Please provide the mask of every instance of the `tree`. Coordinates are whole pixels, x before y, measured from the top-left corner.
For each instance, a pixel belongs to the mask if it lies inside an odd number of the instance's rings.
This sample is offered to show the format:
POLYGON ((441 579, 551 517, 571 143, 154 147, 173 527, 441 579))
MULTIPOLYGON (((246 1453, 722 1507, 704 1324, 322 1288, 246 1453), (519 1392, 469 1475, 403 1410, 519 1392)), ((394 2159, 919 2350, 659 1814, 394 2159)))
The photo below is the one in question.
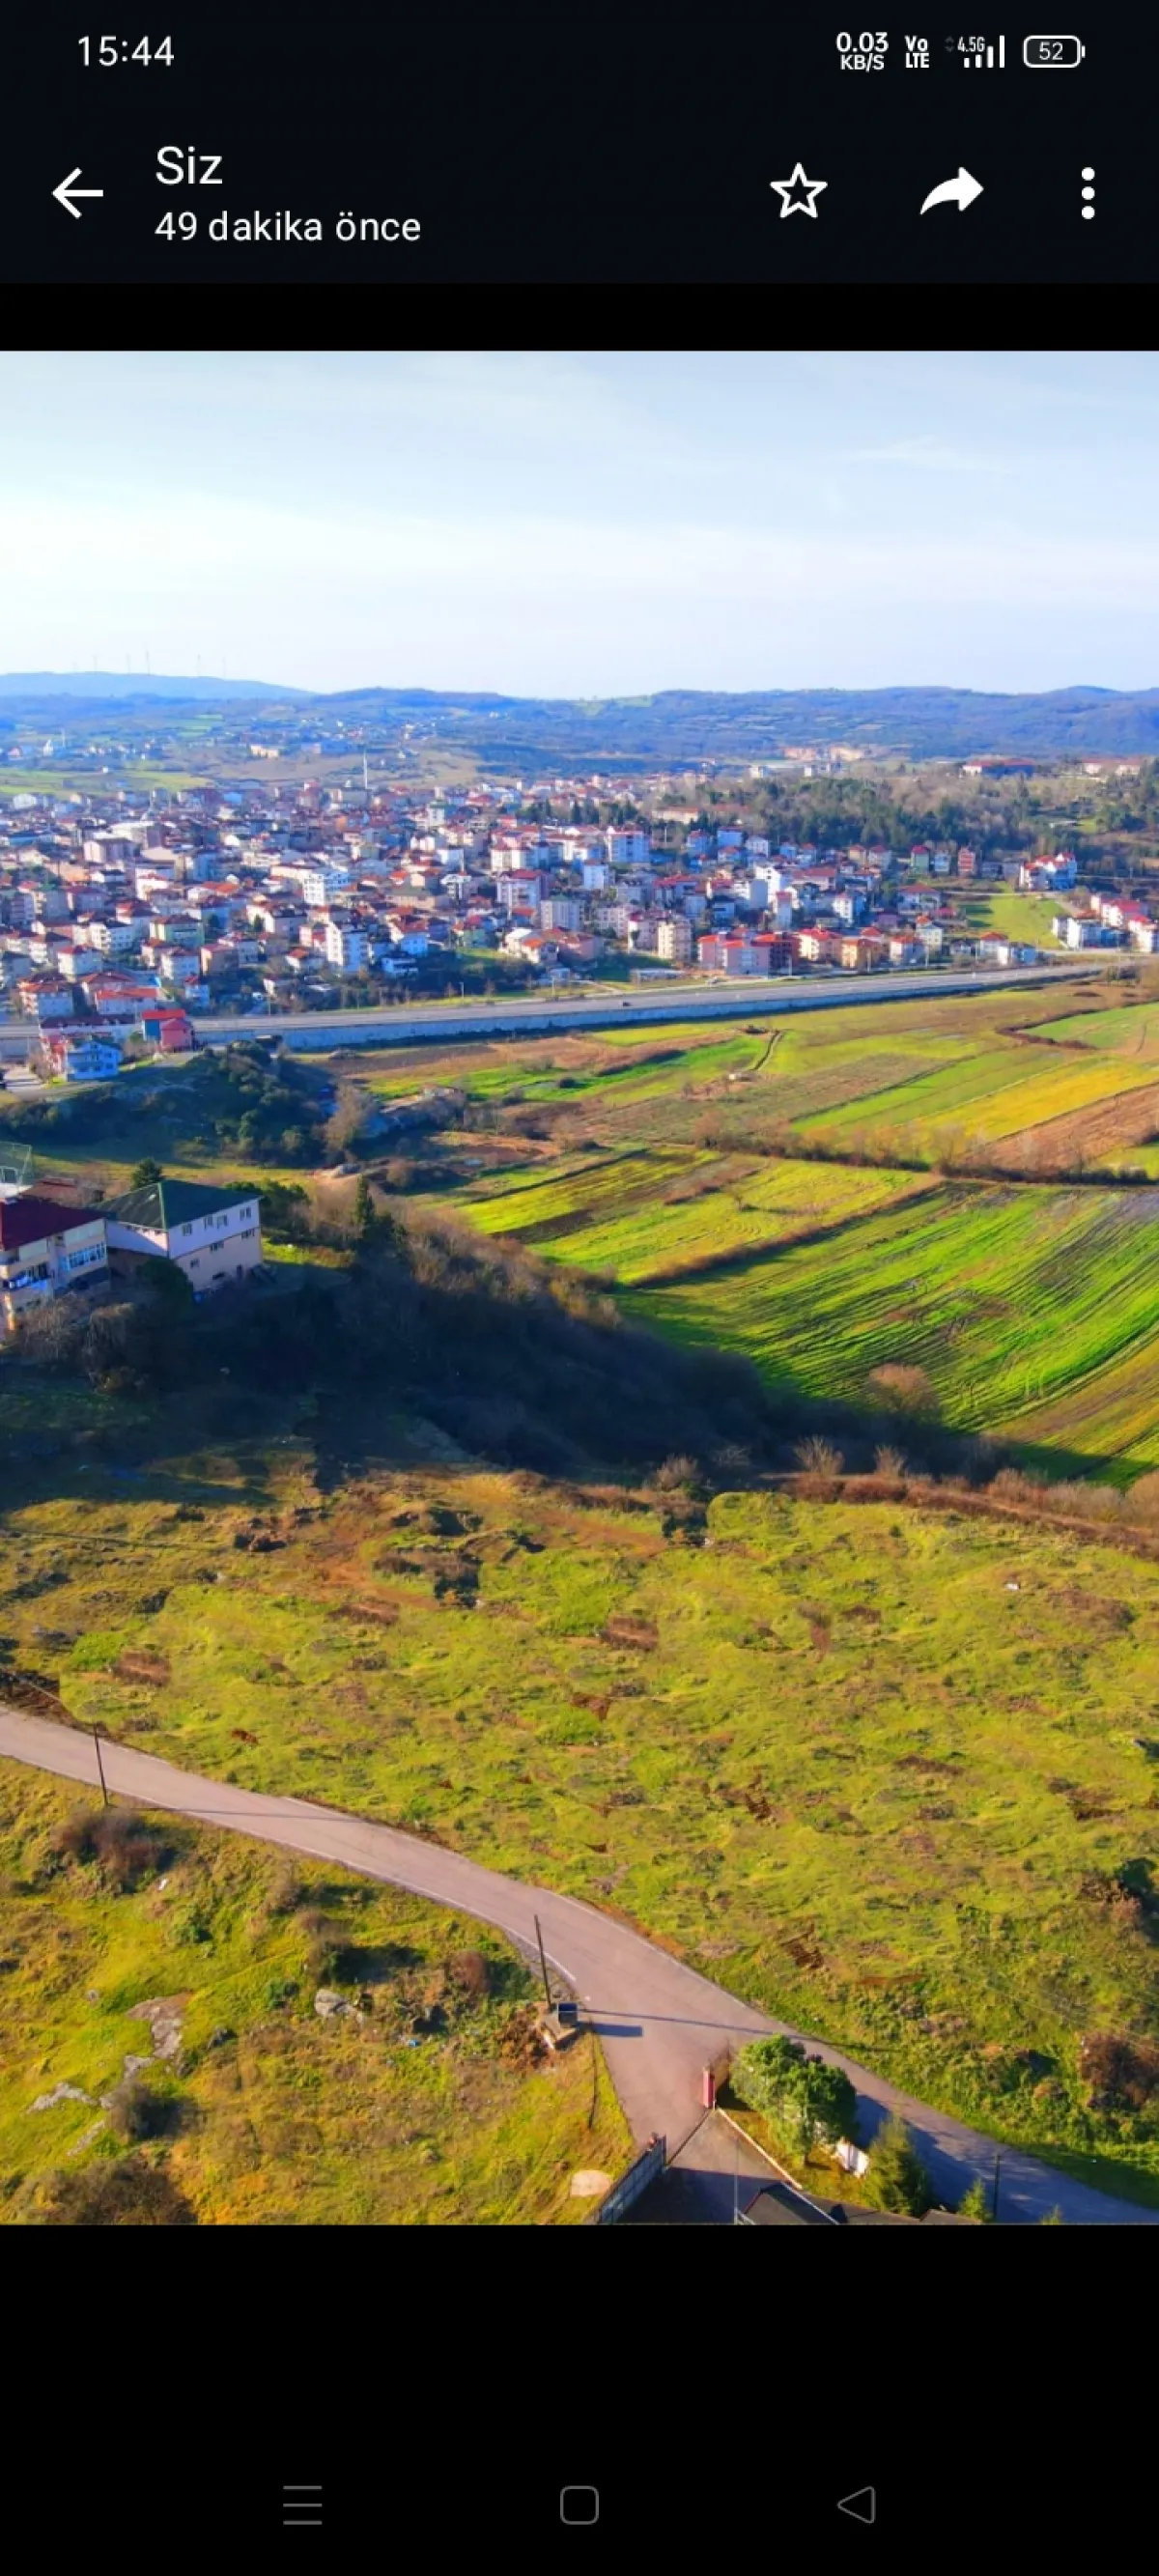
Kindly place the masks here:
POLYGON ((843 2071, 814 2056, 806 2060, 793 2086, 789 2104, 790 2114, 806 2155, 819 2140, 831 2146, 851 2134, 856 2122, 857 2100, 855 2089, 843 2071))
POLYGON ((986 2186, 980 2178, 976 2178, 970 2185, 959 2204, 957 2215, 981 2223, 992 2223, 992 2211, 986 2186))
POLYGON ((851 2133, 856 2120, 856 2095, 849 2078, 817 2056, 807 2057, 803 2045, 783 2036, 749 2044, 740 2051, 732 2069, 731 2084, 741 2100, 790 2130, 807 2154, 820 2138, 830 2144, 851 2133))
POLYGON ((1065 2224, 1061 2210, 1058 2206, 1046 2214, 1039 2223, 1041 2226, 1061 2225, 1065 2224))
POLYGON ((865 2187, 866 2198, 871 2205, 886 2211, 922 2217, 931 2205, 933 2196, 928 2177, 917 2155, 907 2127, 898 2115, 891 2113, 874 2142, 865 2187))
POLYGON ((195 1300, 195 1292, 190 1278, 177 1262, 166 1259, 154 1259, 144 1265, 144 1283, 152 1294, 173 1316, 192 1311, 195 1300))
POLYGON ((887 1363, 870 1372, 869 1386, 872 1393, 892 1409, 918 1419, 932 1419, 940 1409, 937 1393, 926 1371, 918 1365, 899 1363, 887 1363))
POLYGON ((731 2084, 740 2100, 755 2110, 776 2115, 798 2068, 804 2061, 805 2052, 801 2044, 781 2035, 769 2039, 748 2044, 738 2053, 731 2070, 731 2084))
POLYGON ((164 1178, 163 1168, 154 1158, 145 1158, 134 1167, 131 1173, 129 1186, 131 1190, 142 1190, 161 1183, 164 1178))
POLYGON ((353 1226, 358 1237, 365 1242, 373 1232, 376 1222, 376 1215, 369 1179, 363 1172, 358 1178, 353 1205, 353 1226))
POLYGON ((334 1155, 341 1155, 357 1134, 367 1115, 367 1100, 365 1094, 352 1084, 344 1083, 339 1085, 335 1106, 325 1125, 324 1134, 326 1149, 334 1155))

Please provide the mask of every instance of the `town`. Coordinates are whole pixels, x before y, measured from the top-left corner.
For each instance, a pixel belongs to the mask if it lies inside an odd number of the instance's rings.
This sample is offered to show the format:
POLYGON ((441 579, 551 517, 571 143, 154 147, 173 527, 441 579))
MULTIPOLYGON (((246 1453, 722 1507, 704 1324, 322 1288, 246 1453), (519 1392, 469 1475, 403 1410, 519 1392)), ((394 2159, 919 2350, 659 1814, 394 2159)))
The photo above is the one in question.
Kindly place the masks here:
MULTIPOLYGON (((577 776, 473 783, 433 793, 371 783, 365 753, 361 786, 310 779, 143 790, 120 785, 11 795, 0 808, 0 993, 7 1008, 3 1053, 35 1081, 105 1081, 139 1057, 191 1050, 199 1019, 223 1010, 277 1016, 432 996, 573 986, 923 969, 968 961, 1003 969, 1071 948, 1154 949, 1159 927, 1149 907, 1116 884, 1081 893, 1075 850, 976 849, 954 836, 897 849, 850 837, 840 848, 781 839, 751 825, 751 806, 773 770, 807 780, 835 763, 805 753, 752 767, 745 779, 577 776), (970 914, 970 897, 987 889, 1037 898, 988 929, 970 914)), ((1117 777, 1138 778, 1137 763, 1105 764, 1117 777)))

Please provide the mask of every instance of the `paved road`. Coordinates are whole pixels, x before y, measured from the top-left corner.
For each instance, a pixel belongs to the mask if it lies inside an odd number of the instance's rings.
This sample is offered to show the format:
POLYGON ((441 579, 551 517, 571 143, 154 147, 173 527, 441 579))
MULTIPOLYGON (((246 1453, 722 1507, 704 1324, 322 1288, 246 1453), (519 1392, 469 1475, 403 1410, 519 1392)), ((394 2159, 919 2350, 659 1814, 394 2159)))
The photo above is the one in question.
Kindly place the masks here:
MULTIPOLYGON (((760 2188, 782 2177, 782 2171, 720 2111, 711 2110, 669 2161, 664 2170, 624 2214, 622 2223, 636 2225, 733 2225, 737 2210, 744 2211, 760 2188)), ((839 2197, 841 2178, 835 2165, 829 2198, 839 2197)))
MULTIPOLYGON (((140 1802, 330 1860, 472 1915, 534 1950, 534 1916, 539 1913, 548 1958, 574 1988, 599 2036, 620 2101, 637 2141, 661 2132, 672 2151, 689 2136, 701 2117, 702 2070, 736 2043, 787 2027, 739 2001, 628 1928, 578 1900, 516 1881, 417 1837, 306 1801, 273 1797, 196 1776, 153 1756, 102 1741, 109 1788, 140 1802)), ((974 2176, 993 2180, 995 2149, 991 2139, 916 2101, 832 2049, 810 2042, 849 2074, 861 2097, 860 2133, 866 2142, 887 2109, 898 2109, 910 2125, 941 2200, 953 2206, 974 2176)), ((1000 2215, 1009 2222, 1034 2222, 1057 2206, 1071 2223, 1159 2224, 1159 2210, 1146 2210, 1091 2190, 1019 2151, 1002 2150, 1000 2215)), ((0 1755, 96 1786, 96 1747, 85 1733, 0 1705, 0 1755)))
POLYGON ((403 1044, 422 1036, 446 1039, 556 1029, 608 1028, 629 1021, 648 1023, 838 1007, 866 1001, 879 1003, 1021 985, 1041 985, 1061 976, 1104 972, 1106 960, 1061 958, 1057 963, 1003 970, 849 974, 741 979, 709 985, 606 987, 556 999, 541 992, 490 1001, 448 1001, 389 1005, 367 1010, 197 1018, 198 1041, 217 1045, 242 1035, 274 1033, 289 1043, 318 1050, 353 1044, 403 1044))

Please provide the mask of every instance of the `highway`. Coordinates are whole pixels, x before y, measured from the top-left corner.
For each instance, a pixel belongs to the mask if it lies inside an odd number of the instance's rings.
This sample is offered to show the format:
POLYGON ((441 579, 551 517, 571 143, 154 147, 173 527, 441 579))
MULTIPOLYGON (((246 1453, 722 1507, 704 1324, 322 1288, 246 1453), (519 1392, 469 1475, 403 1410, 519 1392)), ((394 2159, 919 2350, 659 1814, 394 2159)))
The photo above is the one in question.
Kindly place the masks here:
MULTIPOLYGON (((433 1001, 380 1005, 362 1009, 274 1014, 251 1012, 196 1017, 197 1044, 217 1047, 243 1037, 276 1036, 293 1048, 325 1052, 342 1047, 546 1033, 554 1029, 595 1030, 636 1023, 651 1024, 843 1007, 862 1001, 879 1004, 1022 985, 1035 986, 1104 971, 1106 960, 1071 957, 1032 967, 903 973, 828 974, 734 979, 656 986, 590 988, 560 997, 539 992, 485 1000, 433 1001)), ((0 1061, 24 1062, 34 1034, 28 1021, 0 1019, 0 1061)))
POLYGON ((1036 986, 1074 975, 1102 972, 1103 961, 1066 958, 1065 962, 1003 970, 857 974, 734 979, 707 986, 702 982, 664 986, 610 987, 556 998, 539 993, 486 1000, 423 1002, 345 1011, 284 1014, 269 1018, 259 1012, 197 1019, 198 1042, 214 1046, 269 1030, 293 1046, 316 1049, 365 1044, 383 1045, 563 1030, 596 1030, 628 1025, 745 1016, 773 1016, 791 1011, 843 1007, 862 1001, 878 1004, 1021 985, 1036 986))

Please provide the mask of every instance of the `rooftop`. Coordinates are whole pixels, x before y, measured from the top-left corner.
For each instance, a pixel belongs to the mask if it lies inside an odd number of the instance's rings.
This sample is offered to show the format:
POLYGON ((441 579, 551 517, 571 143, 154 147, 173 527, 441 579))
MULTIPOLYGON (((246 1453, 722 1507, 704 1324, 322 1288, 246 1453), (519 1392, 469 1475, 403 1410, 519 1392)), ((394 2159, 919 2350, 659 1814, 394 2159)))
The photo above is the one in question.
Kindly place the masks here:
POLYGON ((0 1201, 0 1251, 17 1250, 26 1244, 101 1221, 104 1211, 68 1206, 60 1201, 29 1192, 15 1198, 0 1201))
POLYGON ((218 1188, 167 1178, 130 1191, 109 1202, 104 1213, 114 1221, 152 1232, 171 1232, 177 1224, 207 1217, 257 1197, 257 1184, 223 1183, 218 1188))

